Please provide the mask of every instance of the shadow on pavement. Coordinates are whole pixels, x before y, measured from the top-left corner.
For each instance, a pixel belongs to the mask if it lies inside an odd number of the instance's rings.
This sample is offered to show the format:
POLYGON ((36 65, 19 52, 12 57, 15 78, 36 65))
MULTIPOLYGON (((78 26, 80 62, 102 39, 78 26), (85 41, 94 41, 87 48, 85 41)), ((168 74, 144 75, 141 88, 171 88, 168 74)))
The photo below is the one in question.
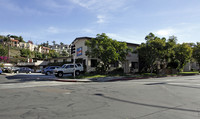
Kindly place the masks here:
POLYGON ((138 105, 150 107, 159 108, 167 110, 175 110, 180 111, 191 112, 195 112, 199 113, 200 111, 198 110, 188 109, 182 108, 178 108, 183 105, 175 106, 176 107, 163 106, 151 104, 141 103, 139 102, 129 101, 121 99, 119 99, 112 97, 106 96, 102 94, 97 93, 99 94, 94 94, 94 95, 109 99, 111 100, 118 101, 126 103, 138 105))
POLYGON ((189 88, 200 89, 200 87, 196 87, 183 85, 169 84, 165 82, 160 82, 162 83, 154 83, 144 84, 147 85, 166 85, 170 86, 179 87, 189 88))
POLYGON ((9 82, 3 82, 6 83, 18 83, 32 81, 53 81, 57 78, 55 76, 51 75, 47 76, 45 75, 41 75, 27 74, 22 75, 24 74, 16 74, 18 75, 6 76, 7 80, 9 80, 9 82))

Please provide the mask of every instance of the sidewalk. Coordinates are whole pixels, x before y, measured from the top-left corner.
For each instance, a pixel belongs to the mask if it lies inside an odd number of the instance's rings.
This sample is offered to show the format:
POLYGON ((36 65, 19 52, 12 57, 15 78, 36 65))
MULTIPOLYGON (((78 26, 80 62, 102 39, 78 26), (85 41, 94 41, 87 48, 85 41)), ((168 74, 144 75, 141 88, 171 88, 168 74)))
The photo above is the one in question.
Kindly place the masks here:
POLYGON ((120 81, 132 80, 147 79, 147 76, 146 78, 142 77, 143 78, 131 77, 124 77, 120 76, 122 77, 118 76, 120 77, 102 77, 98 78, 84 79, 58 79, 60 78, 55 79, 55 81, 66 82, 86 82, 84 83, 91 82, 105 82, 120 81))
POLYGON ((58 78, 53 81, 66 82, 83 82, 85 83, 90 82, 94 82, 92 80, 86 79, 60 79, 58 78))

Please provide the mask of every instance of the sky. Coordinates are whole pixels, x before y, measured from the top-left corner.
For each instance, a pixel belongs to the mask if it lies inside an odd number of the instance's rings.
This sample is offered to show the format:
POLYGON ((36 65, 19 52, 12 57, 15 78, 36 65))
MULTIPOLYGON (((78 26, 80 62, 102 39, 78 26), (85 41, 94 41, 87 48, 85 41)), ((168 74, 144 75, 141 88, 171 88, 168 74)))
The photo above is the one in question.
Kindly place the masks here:
POLYGON ((173 35, 177 37, 179 43, 188 42, 200 42, 200 38, 198 36, 200 33, 200 0, 0 0, 0 35, 9 35, 7 34, 22 36, 25 41, 32 40, 36 45, 47 41, 51 44, 53 40, 57 43, 62 42, 69 45, 76 37, 96 37, 97 34, 106 33, 111 38, 116 40, 139 44, 146 41, 143 38, 151 32, 157 35, 155 36, 168 38, 173 35))

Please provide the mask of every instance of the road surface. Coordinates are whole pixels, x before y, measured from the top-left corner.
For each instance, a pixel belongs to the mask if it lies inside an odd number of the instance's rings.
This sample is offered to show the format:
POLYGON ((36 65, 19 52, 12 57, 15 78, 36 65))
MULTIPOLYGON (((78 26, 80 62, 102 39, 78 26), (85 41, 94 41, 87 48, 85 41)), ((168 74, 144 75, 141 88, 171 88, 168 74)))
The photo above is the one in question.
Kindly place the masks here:
POLYGON ((25 80, 21 82, 14 82, 13 80, 20 80, 12 78, 12 82, 1 74, 0 79, 0 89, 0 119, 200 119, 200 76, 171 77, 161 78, 125 81, 109 82, 76 83, 48 81, 35 80, 29 81, 25 80))

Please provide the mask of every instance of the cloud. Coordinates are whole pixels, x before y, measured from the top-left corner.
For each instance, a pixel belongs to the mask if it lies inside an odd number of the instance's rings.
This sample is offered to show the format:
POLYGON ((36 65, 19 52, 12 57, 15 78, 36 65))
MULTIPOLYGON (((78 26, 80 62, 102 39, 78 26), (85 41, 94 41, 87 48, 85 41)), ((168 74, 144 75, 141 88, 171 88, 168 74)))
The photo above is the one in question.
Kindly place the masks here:
POLYGON ((56 34, 59 33, 59 29, 51 26, 51 28, 50 26, 47 30, 47 32, 56 34))
POLYGON ((109 37, 118 41, 126 42, 133 43, 138 43, 139 44, 144 41, 143 38, 144 40, 143 36, 144 38, 143 34, 135 33, 131 31, 130 32, 126 32, 116 33, 106 33, 109 37))
POLYGON ((169 36, 173 36, 173 35, 177 37, 178 41, 178 42, 182 43, 183 42, 198 42, 199 40, 197 36, 199 34, 200 28, 200 24, 196 23, 181 23, 171 26, 169 27, 171 28, 166 28, 158 30, 155 30, 155 32, 152 32, 156 35, 168 38, 169 36))
POLYGON ((95 32, 95 31, 91 29, 86 28, 81 31, 84 33, 94 34, 95 32))
POLYGON ((162 29, 155 32, 155 34, 161 36, 165 37, 171 35, 172 35, 177 32, 173 29, 167 28, 169 29, 162 29))
POLYGON ((72 3, 67 1, 69 0, 41 0, 43 1, 39 0, 36 0, 36 4, 44 9, 47 9, 54 12, 60 12, 65 13, 72 12, 70 11, 74 8, 72 4, 70 4, 72 3))
POLYGON ((98 15, 97 18, 97 20, 98 18, 97 23, 104 23, 105 21, 105 16, 102 15, 98 15))
POLYGON ((1 8, 11 11, 19 12, 23 12, 23 11, 19 6, 15 4, 10 0, 1 0, 0 3, 1 1, 0 5, 0 9, 1 8))
POLYGON ((123 8, 127 0, 104 0, 106 1, 98 0, 71 0, 71 2, 87 9, 89 9, 96 12, 109 12, 107 11, 111 12, 116 10, 120 10, 120 8, 123 8))

